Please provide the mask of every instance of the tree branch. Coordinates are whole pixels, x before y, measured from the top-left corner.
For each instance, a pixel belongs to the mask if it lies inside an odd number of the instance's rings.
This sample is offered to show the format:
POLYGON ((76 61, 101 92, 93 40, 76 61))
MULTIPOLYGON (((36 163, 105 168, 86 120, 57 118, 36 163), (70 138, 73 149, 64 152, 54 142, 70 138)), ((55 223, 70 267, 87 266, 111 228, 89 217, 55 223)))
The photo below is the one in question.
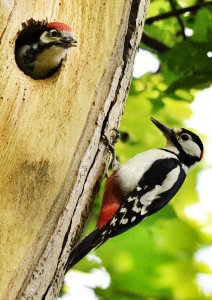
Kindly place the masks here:
POLYGON ((212 5, 212 1, 208 2, 201 3, 191 6, 180 9, 176 10, 178 11, 173 11, 161 14, 153 17, 147 18, 146 22, 144 23, 150 25, 154 22, 162 20, 173 17, 177 17, 175 16, 183 14, 187 12, 192 12, 201 8, 205 6, 209 6, 212 5))
POLYGON ((143 32, 142 38, 141 42, 153 49, 160 53, 162 53, 170 49, 168 46, 161 42, 151 37, 145 32, 143 32))
POLYGON ((178 16, 176 13, 177 12, 176 1, 174 0, 169 0, 171 6, 174 13, 176 14, 176 18, 181 29, 182 30, 180 30, 184 40, 186 39, 185 30, 185 28, 182 20, 179 14, 178 16))

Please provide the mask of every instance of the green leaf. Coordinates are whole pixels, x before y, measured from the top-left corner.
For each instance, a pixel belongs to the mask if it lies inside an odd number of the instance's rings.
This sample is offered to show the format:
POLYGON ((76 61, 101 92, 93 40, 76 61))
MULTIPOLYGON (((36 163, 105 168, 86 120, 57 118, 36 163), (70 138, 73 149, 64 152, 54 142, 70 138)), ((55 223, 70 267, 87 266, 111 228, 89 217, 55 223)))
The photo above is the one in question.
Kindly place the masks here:
POLYGON ((212 31, 211 29, 212 17, 212 10, 209 6, 208 8, 203 8, 200 10, 198 12, 195 18, 195 20, 193 26, 194 34, 192 37, 192 39, 198 42, 205 42, 208 40, 209 34, 211 39, 211 35, 212 31))

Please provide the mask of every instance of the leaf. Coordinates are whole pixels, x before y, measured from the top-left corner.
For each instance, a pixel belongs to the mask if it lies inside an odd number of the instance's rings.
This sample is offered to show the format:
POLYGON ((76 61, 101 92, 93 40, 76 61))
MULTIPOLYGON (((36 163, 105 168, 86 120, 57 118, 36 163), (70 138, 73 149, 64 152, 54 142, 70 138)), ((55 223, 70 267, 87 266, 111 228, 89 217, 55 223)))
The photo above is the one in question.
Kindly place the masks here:
POLYGON ((209 34, 211 38, 211 30, 212 14, 212 10, 209 6, 208 8, 203 8, 200 10, 198 12, 195 18, 195 20, 193 26, 194 34, 192 37, 192 39, 198 42, 205 42, 208 40, 209 34))
POLYGON ((162 73, 166 82, 170 85, 165 92, 172 93, 179 89, 183 89, 188 90, 192 88, 201 89, 209 86, 211 82, 211 77, 212 67, 211 58, 208 57, 207 54, 210 49, 210 45, 209 42, 205 43, 201 43, 190 40, 188 41, 183 41, 177 44, 170 50, 165 54, 161 55, 162 65, 162 73))
MULTIPOLYGON (((180 92, 181 96, 184 96, 186 95, 186 91, 189 91, 190 89, 194 89, 194 88, 198 90, 204 89, 211 86, 212 81, 211 74, 212 73, 205 73, 207 72, 203 73, 195 74, 194 75, 182 78, 173 82, 165 92, 168 93, 174 93, 175 91, 178 96, 180 92), (184 89, 185 91, 182 90, 184 89)), ((192 98, 189 96, 188 102, 190 102, 193 100, 193 96, 192 98)))

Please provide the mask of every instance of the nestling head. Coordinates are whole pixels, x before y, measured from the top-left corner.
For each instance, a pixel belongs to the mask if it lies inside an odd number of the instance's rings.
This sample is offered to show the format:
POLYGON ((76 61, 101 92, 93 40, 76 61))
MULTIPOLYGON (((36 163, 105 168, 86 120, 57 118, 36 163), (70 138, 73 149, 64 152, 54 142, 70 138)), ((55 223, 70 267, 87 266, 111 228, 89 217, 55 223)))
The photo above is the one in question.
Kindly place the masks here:
POLYGON ((56 22, 46 23, 46 30, 41 34, 40 39, 40 43, 46 46, 46 47, 50 47, 54 45, 57 46, 65 48, 72 47, 76 47, 76 41, 73 37, 73 32, 70 26, 67 25, 63 23, 56 22))

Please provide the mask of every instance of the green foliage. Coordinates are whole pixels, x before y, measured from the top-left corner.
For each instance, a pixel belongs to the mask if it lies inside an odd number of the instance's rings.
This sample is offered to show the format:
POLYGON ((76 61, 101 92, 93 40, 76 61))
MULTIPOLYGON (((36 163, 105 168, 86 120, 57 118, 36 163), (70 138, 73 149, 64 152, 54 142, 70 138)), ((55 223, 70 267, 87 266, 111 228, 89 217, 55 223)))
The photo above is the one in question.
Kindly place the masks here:
MULTIPOLYGON (((211 82, 211 78, 212 66, 210 63, 210 59, 207 55, 210 49, 209 41, 205 42, 198 41, 186 40, 176 44, 173 48, 166 53, 160 56, 162 67, 163 74, 169 86, 166 92, 169 93, 174 92, 179 89, 188 91, 192 88, 200 89, 209 87, 211 82)), ((191 101, 192 97, 188 100, 191 101)), ((212 29, 211 32, 212 35, 212 29)))
MULTIPOLYGON (((167 87, 162 96, 167 96, 177 100, 192 101, 193 99, 194 93, 192 89, 201 89, 209 87, 212 82, 211 78, 212 68, 211 58, 207 57, 207 53, 211 51, 212 33, 212 26, 211 28, 212 17, 211 10, 209 6, 208 8, 203 8, 195 14, 191 14, 182 17, 185 27, 193 31, 193 35, 189 38, 183 40, 179 32, 180 28, 176 18, 171 18, 167 20, 162 20, 150 26, 146 25, 146 31, 149 35, 157 40, 159 36, 163 38, 162 42, 166 44, 170 49, 170 50, 158 55, 161 62, 161 68, 162 80, 167 87)), ((150 7, 150 16, 154 10, 154 15, 157 15, 156 10, 160 14, 159 3, 165 2, 167 6, 168 1, 154 1, 150 7)))
MULTIPOLYGON (((205 42, 203 43, 210 41, 211 37, 211 33, 212 29, 211 26, 212 18, 211 9, 207 8, 209 9, 201 9, 197 14, 195 18, 191 19, 191 27, 194 31, 194 33, 192 37, 192 40, 199 42, 205 42), (192 23, 193 20, 193 25, 192 23)), ((211 50, 211 48, 208 48, 208 50, 211 50)))
MULTIPOLYGON (((212 235, 207 235, 201 230, 201 226, 194 221, 189 219, 185 214, 185 207, 199 201, 195 190, 198 172, 201 166, 191 172, 182 188, 169 205, 128 232, 109 241, 95 252, 102 258, 103 264, 111 276, 111 284, 106 290, 100 289, 95 291, 103 300, 164 299, 189 300, 204 299, 210 299, 199 288, 196 281, 197 274, 201 272, 211 274, 212 272, 206 265, 196 262, 194 256, 197 250, 204 246, 209 245, 212 241, 212 235)), ((185 26, 193 30, 193 35, 185 41, 179 33, 180 28, 176 18, 172 18, 157 22, 145 27, 146 32, 154 38, 162 37, 162 42, 169 46, 170 50, 158 55, 161 63, 160 69, 156 74, 148 73, 137 79, 133 80, 121 126, 121 138, 116 148, 120 162, 124 162, 134 155, 147 149, 164 145, 164 138, 158 134, 158 130, 149 121, 150 115, 173 127, 181 127, 184 121, 192 115, 189 105, 193 100, 196 91, 209 86, 211 79, 211 60, 207 55, 210 50, 212 33, 211 26, 211 12, 209 8, 204 8, 195 13, 181 16, 185 26)), ((152 0, 149 11, 149 16, 154 16, 170 10, 170 3, 166 0, 152 0)), ((90 232, 94 228, 100 206, 104 186, 104 182, 94 208, 86 233, 90 232)), ((75 268, 88 272, 94 265, 84 258, 75 268)), ((182 1, 187 5, 194 5, 196 1, 182 1)), ((142 48, 149 48, 141 44, 142 48)))

